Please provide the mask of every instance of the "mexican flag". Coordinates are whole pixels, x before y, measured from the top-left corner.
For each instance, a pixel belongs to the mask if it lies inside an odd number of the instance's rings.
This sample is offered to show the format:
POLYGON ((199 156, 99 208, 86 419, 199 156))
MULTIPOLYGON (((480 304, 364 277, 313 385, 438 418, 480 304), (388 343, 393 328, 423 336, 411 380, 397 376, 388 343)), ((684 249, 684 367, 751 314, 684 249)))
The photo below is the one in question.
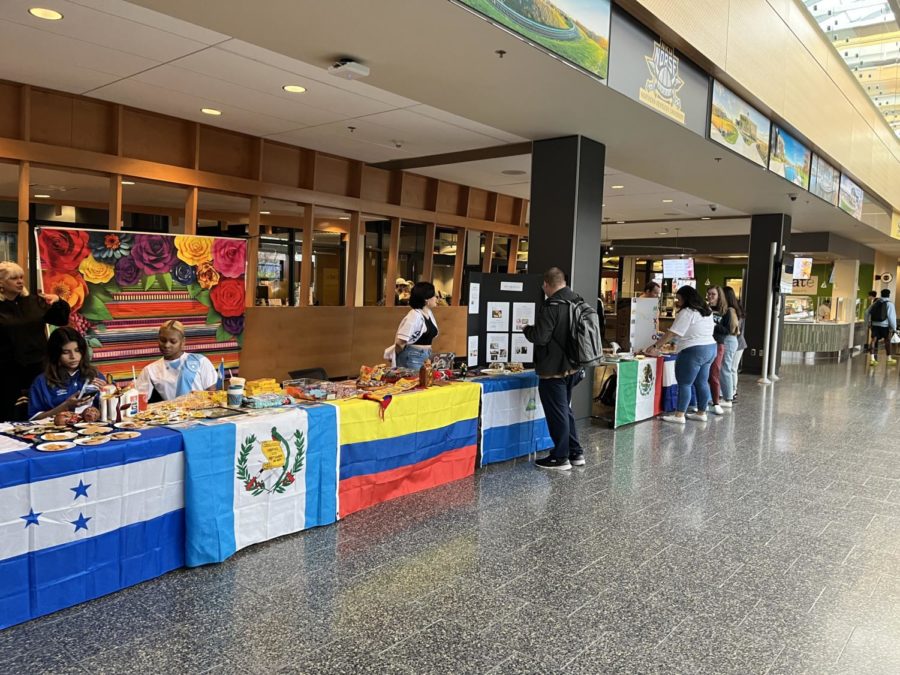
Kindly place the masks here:
POLYGON ((647 358, 633 361, 623 361, 618 364, 616 402, 614 428, 647 419, 659 414, 662 389, 662 378, 657 376, 662 370, 662 358, 647 358))

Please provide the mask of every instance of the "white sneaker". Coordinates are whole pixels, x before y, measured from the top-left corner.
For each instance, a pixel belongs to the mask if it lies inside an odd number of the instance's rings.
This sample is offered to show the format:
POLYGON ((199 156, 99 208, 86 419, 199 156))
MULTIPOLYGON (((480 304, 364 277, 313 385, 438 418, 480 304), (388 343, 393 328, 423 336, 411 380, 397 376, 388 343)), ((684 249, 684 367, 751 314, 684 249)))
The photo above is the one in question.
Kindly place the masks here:
POLYGON ((720 407, 723 408, 731 408, 734 406, 733 405, 732 401, 725 400, 721 400, 720 403, 720 407))
POLYGON ((688 413, 684 416, 690 419, 696 421, 705 422, 707 421, 707 417, 706 413, 702 413, 696 412, 698 413, 688 413))
POLYGON ((688 408, 688 412, 690 412, 694 413, 698 412, 698 408, 695 406, 691 406, 688 408))
POLYGON ((663 415, 661 418, 663 421, 678 424, 685 425, 685 416, 681 416, 673 414, 668 415, 663 415))
POLYGON ((724 415, 724 411, 721 405, 714 405, 709 408, 709 411, 716 415, 724 415))

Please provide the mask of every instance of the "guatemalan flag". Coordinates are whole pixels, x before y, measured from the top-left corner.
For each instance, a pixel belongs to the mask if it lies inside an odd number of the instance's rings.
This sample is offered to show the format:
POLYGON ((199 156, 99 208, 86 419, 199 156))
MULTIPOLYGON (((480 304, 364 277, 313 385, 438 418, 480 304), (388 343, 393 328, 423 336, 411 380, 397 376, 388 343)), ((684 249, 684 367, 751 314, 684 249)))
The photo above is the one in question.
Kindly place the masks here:
POLYGON ((538 378, 534 370, 519 374, 479 378, 478 383, 482 388, 481 437, 481 465, 503 461, 541 451, 553 446, 538 392, 538 378))
POLYGON ((336 522, 338 509, 337 501, 339 456, 337 407, 321 405, 236 417, 212 426, 197 426, 183 430, 185 454, 186 565, 193 566, 221 562, 244 547, 305 529, 336 522))
POLYGON ((161 575, 184 565, 183 457, 181 437, 176 431, 152 428, 133 441, 113 441, 96 447, 80 447, 53 454, 29 450, 0 454, 0 629, 77 604, 161 575))

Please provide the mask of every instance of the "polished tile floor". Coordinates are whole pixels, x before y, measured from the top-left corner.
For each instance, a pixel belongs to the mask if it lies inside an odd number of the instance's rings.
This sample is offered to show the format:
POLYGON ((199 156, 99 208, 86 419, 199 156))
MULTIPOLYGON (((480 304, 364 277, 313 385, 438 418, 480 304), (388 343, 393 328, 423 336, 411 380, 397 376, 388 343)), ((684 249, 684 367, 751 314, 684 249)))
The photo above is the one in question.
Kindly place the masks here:
POLYGON ((860 357, 849 363, 784 367, 782 382, 766 391, 748 377, 741 379, 739 404, 724 417, 680 427, 652 421, 618 431, 587 428, 588 466, 565 473, 544 473, 524 461, 492 466, 469 479, 356 514, 339 524, 247 549, 222 565, 171 574, 133 589, 0 633, 0 673, 477 673, 900 673, 900 377, 896 368, 868 373, 860 357))

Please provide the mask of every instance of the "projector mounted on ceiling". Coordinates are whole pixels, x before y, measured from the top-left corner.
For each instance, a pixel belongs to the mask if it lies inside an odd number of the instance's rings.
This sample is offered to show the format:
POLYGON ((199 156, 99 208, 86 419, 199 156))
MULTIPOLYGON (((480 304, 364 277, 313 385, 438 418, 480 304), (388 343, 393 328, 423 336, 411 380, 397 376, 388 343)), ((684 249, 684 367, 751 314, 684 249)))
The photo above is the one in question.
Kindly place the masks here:
POLYGON ((353 60, 349 58, 339 58, 333 65, 328 68, 328 72, 333 75, 350 80, 359 79, 367 77, 370 73, 369 67, 353 60))

